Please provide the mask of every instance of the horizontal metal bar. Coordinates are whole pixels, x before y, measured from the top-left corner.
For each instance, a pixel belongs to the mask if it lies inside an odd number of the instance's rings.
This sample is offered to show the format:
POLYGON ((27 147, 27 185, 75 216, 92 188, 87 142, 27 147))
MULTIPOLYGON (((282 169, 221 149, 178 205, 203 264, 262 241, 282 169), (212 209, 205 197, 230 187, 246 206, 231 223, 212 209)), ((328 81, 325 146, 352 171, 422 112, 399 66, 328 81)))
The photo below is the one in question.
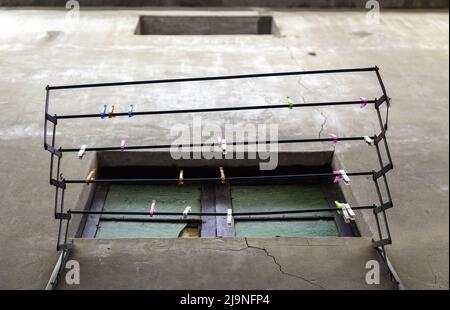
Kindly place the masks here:
MULTIPOLYGON (((251 180, 259 180, 282 179, 292 179, 313 178, 317 178, 332 177, 337 176, 333 173, 318 173, 314 174, 306 174, 284 175, 275 175, 253 176, 234 176, 226 177, 226 180, 230 181, 251 180)), ((169 183, 174 182, 178 183, 179 179, 177 178, 161 178, 133 179, 130 178, 126 179, 95 179, 88 182, 91 183, 142 183, 169 183)), ((219 177, 204 177, 200 178, 185 178, 184 181, 187 182, 206 182, 219 181, 222 179, 219 177)), ((345 173, 349 176, 373 176, 374 172, 354 172, 352 173, 345 173)), ((86 180, 72 179, 68 179, 63 181, 67 184, 74 184, 87 183, 86 180)))
MULTIPOLYGON (((151 111, 133 112, 131 116, 148 115, 176 114, 197 113, 213 112, 234 111, 250 110, 271 109, 281 109, 279 108, 289 109, 287 102, 286 104, 272 105, 243 106, 237 107, 206 108, 200 109, 167 110, 155 111, 151 111)), ((332 106, 355 105, 361 104, 361 101, 341 101, 339 102, 306 103, 296 104, 291 105, 294 108, 317 107, 320 106, 332 106)), ((93 118, 101 118, 100 112, 95 114, 83 114, 65 115, 55 116, 58 120, 65 119, 93 118)), ((128 117, 130 116, 128 112, 123 112, 119 113, 112 113, 110 117, 120 117, 124 116, 128 117)), ((364 103, 371 104, 375 104, 376 100, 371 100, 364 103)), ((106 114, 105 119, 109 118, 109 114, 106 114)))
MULTIPOLYGON (((306 213, 321 212, 327 212, 340 211, 336 208, 319 208, 315 209, 301 209, 295 210, 273 211, 247 212, 238 212, 231 214, 234 216, 254 216, 271 215, 294 214, 306 213)), ((68 210, 68 214, 89 214, 112 215, 127 215, 144 216, 142 215, 150 216, 149 212, 142 212, 120 211, 102 211, 80 210, 68 210)), ((228 214, 225 212, 191 212, 188 216, 225 216, 228 214)), ((183 216, 183 212, 154 212, 152 216, 183 216)), ((354 210, 364 210, 373 209, 378 206, 370 205, 372 206, 352 206, 351 208, 354 210)))
POLYGON ((105 217, 107 218, 102 217, 100 221, 108 221, 129 222, 153 222, 174 223, 188 223, 186 224, 193 223, 200 223, 203 221, 200 219, 191 218, 181 219, 172 219, 168 218, 164 219, 155 219, 154 217, 150 218, 130 218, 110 217, 105 217))
MULTIPOLYGON (((244 145, 267 144, 279 144, 302 143, 327 142, 336 141, 355 141, 364 140, 364 136, 358 136, 356 137, 339 137, 335 139, 333 138, 322 138, 300 139, 281 140, 275 141, 255 141, 233 142, 228 143, 226 144, 236 146, 239 145, 244 145)), ((219 143, 203 143, 201 144, 192 144, 172 145, 168 144, 164 145, 154 145, 132 146, 125 146, 123 149, 121 146, 111 147, 97 147, 85 148, 85 152, 92 151, 105 151, 122 150, 155 149, 167 149, 175 147, 176 148, 185 148, 208 147, 219 146, 219 143)), ((80 148, 66 148, 59 150, 62 152, 78 152, 80 148)), ((370 138, 374 139, 377 137, 373 136, 370 138)))
POLYGON ((348 73, 355 72, 365 72, 376 71, 376 67, 372 67, 368 68, 339 69, 329 70, 320 70, 304 71, 288 72, 268 73, 254 74, 238 75, 216 76, 193 78, 185 78, 169 79, 153 80, 135 81, 121 82, 101 83, 87 84, 69 85, 51 86, 47 86, 47 90, 69 89, 82 88, 107 87, 132 85, 153 84, 179 83, 188 82, 204 81, 225 80, 240 79, 255 78, 268 77, 291 76, 303 75, 326 74, 348 73))

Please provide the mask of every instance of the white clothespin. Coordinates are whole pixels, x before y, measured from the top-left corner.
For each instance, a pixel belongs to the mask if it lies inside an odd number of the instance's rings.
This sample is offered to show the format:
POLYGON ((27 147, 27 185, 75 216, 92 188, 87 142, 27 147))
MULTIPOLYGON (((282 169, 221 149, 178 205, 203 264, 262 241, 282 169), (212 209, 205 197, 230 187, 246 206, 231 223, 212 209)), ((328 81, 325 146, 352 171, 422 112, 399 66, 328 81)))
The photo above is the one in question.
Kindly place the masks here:
POLYGON ((346 223, 350 223, 350 221, 355 221, 355 214, 353 210, 351 208, 349 204, 345 203, 341 203, 337 201, 335 201, 335 204, 338 210, 338 214, 342 215, 346 223))
POLYGON ((188 213, 192 212, 191 211, 191 207, 189 206, 188 206, 184 209, 183 214, 183 219, 187 219, 188 213))
POLYGON ((341 169, 337 171, 334 171, 335 176, 334 183, 336 183, 340 181, 341 180, 343 180, 344 184, 349 185, 350 185, 350 179, 346 173, 346 171, 342 169, 341 169))
POLYGON ((78 158, 81 159, 82 159, 86 152, 86 145, 82 145, 78 153, 78 158))
POLYGON ((366 143, 370 146, 372 146, 374 142, 373 139, 372 139, 368 136, 364 136, 364 139, 366 143))
POLYGON ((227 225, 228 227, 232 227, 233 226, 233 222, 232 209, 228 209, 227 212, 227 225))
POLYGON ((344 208, 345 207, 350 219, 351 220, 355 221, 355 216, 356 216, 353 210, 352 210, 350 205, 348 204, 344 204, 344 208))
POLYGON ((120 148, 122 153, 123 151, 124 153, 126 142, 126 141, 124 138, 121 142, 120 148))
POLYGON ((227 154, 227 148, 226 139, 223 139, 219 137, 218 140, 219 143, 222 150, 222 154, 225 155, 227 154))

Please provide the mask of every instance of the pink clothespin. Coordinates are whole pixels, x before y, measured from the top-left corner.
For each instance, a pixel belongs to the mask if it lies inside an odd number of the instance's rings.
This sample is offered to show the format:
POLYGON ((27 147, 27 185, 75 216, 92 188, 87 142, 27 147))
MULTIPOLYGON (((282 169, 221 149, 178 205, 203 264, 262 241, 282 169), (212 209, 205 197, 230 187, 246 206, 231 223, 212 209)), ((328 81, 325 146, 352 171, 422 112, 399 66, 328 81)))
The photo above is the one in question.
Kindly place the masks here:
POLYGON ((332 139, 331 144, 337 144, 338 140, 337 142, 337 135, 333 134, 334 133, 329 133, 329 135, 333 140, 332 139))
POLYGON ((156 200, 152 200, 151 206, 150 209, 150 217, 153 217, 156 206, 156 200))
POLYGON ((335 177, 333 182, 336 183, 337 183, 342 180, 342 176, 339 171, 334 171, 335 177))
POLYGON ((125 148, 125 145, 126 141, 124 138, 121 142, 120 149, 121 147, 121 152, 123 152, 125 148))
POLYGON ((360 96, 360 100, 361 102, 360 107, 361 109, 366 107, 367 105, 368 98, 367 100, 367 98, 362 96, 361 98, 360 96))
POLYGON ((342 180, 343 181, 345 185, 350 185, 350 179, 347 174, 345 170, 341 169, 337 171, 334 171, 335 176, 334 183, 337 183, 342 180))

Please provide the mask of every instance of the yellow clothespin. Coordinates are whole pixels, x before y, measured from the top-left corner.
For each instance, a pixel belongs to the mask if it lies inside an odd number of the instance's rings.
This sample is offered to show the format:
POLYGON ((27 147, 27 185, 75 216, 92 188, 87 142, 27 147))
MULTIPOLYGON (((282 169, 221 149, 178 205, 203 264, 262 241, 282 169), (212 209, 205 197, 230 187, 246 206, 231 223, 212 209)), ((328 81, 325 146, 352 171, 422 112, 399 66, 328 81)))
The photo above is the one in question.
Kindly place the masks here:
POLYGON ((220 179, 222 184, 225 184, 225 175, 223 167, 219 167, 220 173, 220 179))
POLYGON ((184 178, 183 174, 184 174, 183 170, 180 170, 179 177, 179 185, 183 185, 184 183, 184 178))
POLYGON ((114 111, 114 107, 115 109, 114 105, 111 105, 110 110, 108 112, 108 117, 111 118, 113 117, 114 111))
POLYGON ((89 185, 94 179, 96 171, 96 169, 92 169, 94 170, 91 170, 86 179, 86 183, 89 185))

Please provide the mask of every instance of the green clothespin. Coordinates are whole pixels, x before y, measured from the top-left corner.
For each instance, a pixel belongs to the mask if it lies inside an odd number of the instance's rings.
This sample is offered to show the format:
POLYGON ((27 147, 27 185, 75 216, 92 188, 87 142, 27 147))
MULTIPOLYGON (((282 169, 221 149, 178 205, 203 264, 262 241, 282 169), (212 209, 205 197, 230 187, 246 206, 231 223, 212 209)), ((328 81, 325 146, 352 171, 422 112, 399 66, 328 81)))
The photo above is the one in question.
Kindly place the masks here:
POLYGON ((294 105, 294 104, 290 97, 288 96, 286 97, 287 99, 289 109, 293 109, 294 105))
POLYGON ((343 215, 343 208, 344 210, 343 204, 337 201, 335 201, 336 208, 338 209, 337 213, 340 215, 343 215))

